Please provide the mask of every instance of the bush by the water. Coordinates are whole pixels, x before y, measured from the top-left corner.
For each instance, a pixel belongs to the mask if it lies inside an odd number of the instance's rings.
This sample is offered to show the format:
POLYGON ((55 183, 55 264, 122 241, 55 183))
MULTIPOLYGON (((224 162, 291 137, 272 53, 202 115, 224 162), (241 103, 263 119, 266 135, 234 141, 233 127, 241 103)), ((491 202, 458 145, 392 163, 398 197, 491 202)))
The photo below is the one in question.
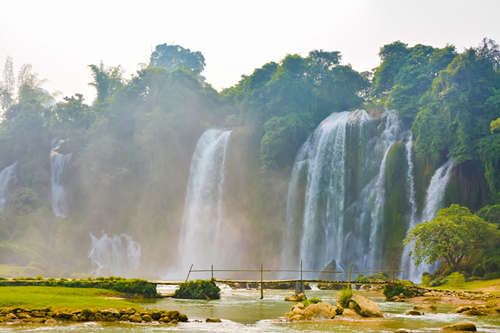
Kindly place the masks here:
POLYGON ((173 297, 175 298, 190 299, 207 299, 207 300, 220 298, 220 288, 213 281, 207 280, 196 280, 184 283, 180 285, 179 289, 177 289, 173 297))
POLYGON ((381 272, 373 275, 369 275, 365 276, 361 274, 356 277, 355 282, 368 283, 368 282, 381 281, 389 281, 391 280, 388 274, 384 272, 381 272))
POLYGON ((30 279, 26 278, 13 280, 0 280, 0 286, 54 286, 76 288, 92 288, 107 289, 129 294, 135 294, 147 297, 158 297, 156 285, 144 280, 138 279, 128 279, 117 277, 100 277, 95 279, 90 278, 86 279, 70 280, 63 278, 57 280, 53 278, 45 279, 34 278, 30 279))
POLYGON ((463 287, 465 283, 465 279, 463 274, 457 272, 453 272, 455 273, 452 273, 445 278, 445 283, 449 286, 453 288, 461 288, 463 287))
POLYGON ((416 296, 416 292, 410 288, 414 285, 411 282, 407 281, 396 281, 398 282, 389 283, 385 285, 383 292, 387 299, 391 299, 395 296, 399 296, 402 294, 406 297, 412 297, 416 296))
POLYGON ((338 302, 341 306, 345 308, 348 307, 350 301, 352 297, 352 290, 350 289, 343 289, 340 294, 339 298, 339 302, 338 302))

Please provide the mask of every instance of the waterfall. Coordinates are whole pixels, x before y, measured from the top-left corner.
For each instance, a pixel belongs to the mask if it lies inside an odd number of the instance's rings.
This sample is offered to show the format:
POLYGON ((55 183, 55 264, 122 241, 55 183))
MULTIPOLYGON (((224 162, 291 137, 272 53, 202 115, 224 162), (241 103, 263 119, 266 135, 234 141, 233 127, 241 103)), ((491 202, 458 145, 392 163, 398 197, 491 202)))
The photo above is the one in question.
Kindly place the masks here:
POLYGON ((54 215, 58 217, 65 218, 68 216, 68 209, 66 199, 65 191, 63 181, 63 177, 65 169, 66 164, 70 161, 72 154, 62 154, 58 152, 61 146, 64 142, 64 140, 54 140, 50 153, 51 171, 51 186, 52 204, 52 208, 54 215))
MULTIPOLYGON (((418 221, 415 218, 410 225, 409 231, 410 230, 420 223, 431 220, 435 217, 438 210, 442 208, 444 195, 448 183, 451 176, 451 172, 454 166, 454 161, 450 158, 446 163, 436 170, 432 177, 428 188, 426 194, 422 215, 418 221)), ((414 245, 413 243, 406 245, 403 252, 402 263, 402 270, 407 272, 407 278, 415 282, 420 281, 423 272, 431 272, 435 269, 434 265, 431 265, 423 263, 417 266, 415 264, 413 258, 408 256, 414 245)))
POLYGON ((380 235, 384 218, 383 213, 385 194, 385 178, 386 162, 389 151, 391 147, 398 139, 398 135, 400 131, 400 123, 396 111, 387 111, 384 130, 381 135, 380 140, 378 144, 381 151, 384 151, 382 160, 380 164, 379 171, 376 179, 375 186, 371 186, 371 191, 370 195, 371 199, 375 204, 371 211, 371 220, 372 222, 369 243, 368 267, 372 269, 380 269, 381 257, 380 235))
POLYGON ((182 225, 179 243, 179 254, 182 261, 179 268, 184 269, 191 264, 199 267, 223 262, 223 255, 230 255, 229 250, 224 247, 224 231, 222 227, 223 215, 224 187, 226 168, 226 157, 231 130, 207 129, 202 135, 198 141, 191 161, 189 178, 186 195, 182 225))
POLYGON ((9 166, 3 169, 0 173, 0 211, 4 211, 7 200, 7 192, 9 185, 9 184, 14 177, 15 179, 15 168, 17 164, 17 161, 9 166))
POLYGON ((350 112, 334 113, 324 120, 307 140, 298 152, 293 168, 288 190, 286 223, 287 229, 281 259, 281 266, 294 267, 302 259, 308 268, 322 269, 326 267, 346 267, 354 260, 359 268, 374 267, 380 263, 377 257, 380 252, 380 235, 382 224, 385 187, 385 164, 390 147, 398 140, 400 129, 399 122, 396 112, 386 110, 381 117, 371 117, 364 109, 350 112))
POLYGON ((97 268, 94 272, 95 275, 134 276, 140 265, 141 257, 141 246, 129 236, 125 234, 109 236, 105 233, 99 239, 92 234, 90 234, 91 240, 91 248, 88 257, 97 268))
MULTIPOLYGON (((409 205, 410 209, 408 221, 409 230, 413 229, 418 223, 417 220, 417 208, 415 186, 414 176, 413 149, 413 137, 411 132, 405 146, 407 155, 406 154, 408 167, 407 170, 407 177, 409 205)), ((413 246, 413 243, 405 246, 403 250, 400 269, 402 272, 400 276, 402 278, 407 277, 405 272, 409 272, 414 263, 410 258, 410 252, 413 246)))

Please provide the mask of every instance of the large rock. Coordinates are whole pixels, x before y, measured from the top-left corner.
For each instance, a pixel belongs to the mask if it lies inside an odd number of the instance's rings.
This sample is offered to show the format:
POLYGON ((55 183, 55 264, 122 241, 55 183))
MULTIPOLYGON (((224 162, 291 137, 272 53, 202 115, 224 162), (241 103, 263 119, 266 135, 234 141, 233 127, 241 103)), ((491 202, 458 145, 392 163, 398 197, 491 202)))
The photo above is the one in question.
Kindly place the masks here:
POLYGON ((289 321, 314 320, 325 319, 332 319, 340 312, 341 314, 341 309, 327 302, 318 302, 320 303, 308 305, 310 306, 305 307, 303 303, 299 303, 293 306, 290 312, 286 313, 285 316, 289 321))
POLYGON ((446 326, 442 328, 441 329, 441 330, 446 331, 477 331, 475 324, 471 322, 462 322, 458 323, 446 326))
POLYGON ((349 307, 354 310, 359 314, 364 317, 384 317, 378 305, 374 302, 358 294, 354 294, 349 302, 349 307))

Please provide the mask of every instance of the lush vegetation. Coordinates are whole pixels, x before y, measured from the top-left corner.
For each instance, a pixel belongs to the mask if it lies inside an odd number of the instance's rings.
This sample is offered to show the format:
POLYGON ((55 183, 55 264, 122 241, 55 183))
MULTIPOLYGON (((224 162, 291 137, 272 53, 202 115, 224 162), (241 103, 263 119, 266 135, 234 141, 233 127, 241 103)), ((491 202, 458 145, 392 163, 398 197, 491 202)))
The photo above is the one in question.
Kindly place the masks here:
POLYGON ((392 282, 385 285, 384 288, 383 293, 386 297, 388 300, 392 299, 396 296, 398 296, 402 295, 405 297, 413 297, 417 294, 415 290, 413 289, 413 285, 411 282, 405 281, 395 281, 397 282, 392 282))
POLYGON ((13 280, 0 279, 0 287, 13 286, 42 286, 74 288, 93 288, 113 290, 122 293, 127 294, 138 295, 146 297, 158 297, 156 285, 140 279, 127 279, 112 277, 107 278, 85 279, 74 279, 70 280, 66 279, 52 279, 54 278, 44 279, 42 277, 32 278, 25 278, 21 277, 13 280))
POLYGON ((84 308, 97 309, 101 309, 114 308, 118 309, 127 308, 138 308, 137 304, 125 299, 121 299, 124 295, 118 292, 109 290, 90 288, 76 288, 36 286, 18 286, 14 287, 0 287, 0 307, 9 307, 20 306, 32 308, 72 309, 80 309, 84 308))
MULTIPOLYGON (((500 231, 496 224, 486 222, 480 217, 471 213, 468 208, 454 204, 437 212, 437 217, 432 220, 420 224, 410 231, 409 235, 405 242, 415 241, 414 249, 412 253, 417 264, 424 262, 431 264, 437 261, 443 262, 439 275, 462 270, 470 275, 474 273, 481 276, 487 273, 498 272, 500 268, 499 263, 500 255, 499 251, 500 231)), ((449 281, 453 280, 454 273, 448 277, 449 281)))
POLYGON ((175 292, 173 298, 191 299, 202 299, 211 300, 220 298, 220 288, 216 285, 214 281, 206 280, 196 280, 194 281, 189 281, 182 284, 179 287, 175 292))
MULTIPOLYGON (((500 52, 496 42, 486 39, 480 45, 459 52, 451 45, 441 48, 418 44, 411 46, 399 41, 380 47, 380 65, 371 72, 359 72, 342 62, 341 52, 314 50, 305 56, 291 54, 279 61, 265 64, 230 88, 217 93, 202 75, 206 61, 202 54, 177 45, 158 44, 146 65, 126 79, 120 66, 90 65, 91 84, 96 90, 96 100, 87 102, 80 93, 57 100, 42 88, 43 81, 25 64, 15 76, 12 59, 6 61, 0 86, 0 106, 3 114, 0 129, 0 169, 16 162, 16 179, 9 187, 6 207, 0 214, 0 259, 11 276, 27 274, 18 267, 29 267, 32 274, 50 272, 60 276, 93 271, 87 256, 91 239, 80 235, 128 232, 143 246, 144 261, 140 271, 155 275, 159 263, 170 265, 179 254, 175 246, 182 219, 184 197, 192 153, 201 134, 207 127, 229 127, 233 129, 228 155, 227 202, 229 220, 243 221, 241 233, 247 235, 239 246, 255 249, 247 252, 252 262, 265 259, 281 247, 275 236, 282 234, 289 174, 297 151, 318 124, 331 113, 363 107, 374 112, 384 107, 395 109, 415 139, 416 187, 420 210, 431 175, 449 157, 458 163, 445 202, 466 206, 487 222, 500 223, 500 52), (73 153, 70 164, 63 176, 71 215, 65 220, 55 218, 50 210, 50 153, 54 139, 64 139, 59 148, 60 153, 73 153)), ((386 182, 395 184, 393 192, 388 190, 384 209, 385 231, 384 259, 393 263, 399 260, 407 208, 402 206, 405 196, 405 171, 399 167, 405 160, 405 147, 399 142, 391 151, 386 182)), ((444 254, 416 253, 423 260, 444 259, 447 265, 466 270, 466 275, 482 276, 500 272, 500 255, 494 246, 478 247, 477 242, 468 244, 447 244, 464 255, 446 260, 444 254)))
POLYGON ((351 289, 345 288, 347 289, 342 289, 339 296, 338 302, 342 307, 347 308, 351 299, 353 294, 351 289))

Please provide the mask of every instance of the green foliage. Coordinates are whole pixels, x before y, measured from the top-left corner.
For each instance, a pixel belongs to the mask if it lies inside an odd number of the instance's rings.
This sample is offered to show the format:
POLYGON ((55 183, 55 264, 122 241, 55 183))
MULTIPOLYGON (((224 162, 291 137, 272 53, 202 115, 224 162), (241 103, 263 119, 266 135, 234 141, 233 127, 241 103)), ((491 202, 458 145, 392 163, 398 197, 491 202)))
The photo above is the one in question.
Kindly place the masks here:
POLYGON ((368 86, 368 81, 349 66, 344 66, 339 64, 341 57, 339 52, 328 52, 320 50, 311 52, 305 58, 298 55, 288 55, 279 64, 271 62, 258 69, 250 76, 243 76, 239 83, 233 87, 225 90, 222 94, 227 100, 236 104, 238 108, 244 110, 240 117, 246 121, 255 122, 260 128, 260 161, 265 168, 278 169, 289 167, 293 162, 295 154, 310 132, 327 116, 333 112, 349 110, 360 106, 363 100, 360 96, 368 86))
POLYGON ((386 106, 399 112, 404 119, 410 121, 417 115, 420 104, 420 99, 431 86, 432 82, 439 72, 447 66, 453 59, 457 55, 454 46, 447 46, 443 49, 439 49, 424 45, 418 44, 413 47, 408 47, 408 45, 398 41, 382 47, 379 54, 382 61, 380 65, 374 71, 373 94, 378 97, 382 97, 386 106))
POLYGON ((448 208, 442 209, 437 213, 437 217, 432 220, 420 224, 411 230, 405 241, 405 245, 414 240, 415 246, 411 256, 415 256, 415 261, 418 265, 422 262, 433 263, 439 260, 443 261, 449 270, 456 271, 463 260, 470 258, 473 254, 486 248, 500 238, 500 232, 495 224, 488 223, 479 217, 471 213, 468 208, 454 204, 448 208))
POLYGON ((425 287, 429 287, 431 284, 431 280, 432 282, 431 276, 428 274, 423 274, 422 277, 421 281, 421 285, 425 287))
POLYGON ((220 288, 216 285, 214 281, 206 280, 194 280, 196 281, 191 281, 181 284, 179 288, 175 291, 174 298, 191 299, 202 299, 211 300, 220 298, 220 288))
POLYGON ((491 120, 490 127, 490 131, 492 134, 499 130, 500 130, 500 117, 496 119, 492 121, 491 120))
POLYGON ((322 301, 320 300, 322 299, 315 297, 311 297, 313 298, 309 298, 308 301, 312 304, 316 304, 322 301))
POLYGON ((178 45, 161 44, 156 46, 155 51, 151 55, 150 62, 151 66, 158 67, 164 67, 172 71, 176 69, 180 66, 183 66, 193 72, 194 74, 199 75, 203 71, 205 64, 204 56, 199 52, 191 52, 190 49, 186 49, 178 45))
POLYGON ((389 283, 384 286, 383 294, 385 295, 388 300, 393 298, 394 296, 398 296, 402 294, 406 297, 414 297, 417 293, 410 287, 414 286, 408 281, 409 282, 403 281, 396 281, 398 282, 389 283))
POLYGON ((351 289, 342 289, 339 296, 338 303, 339 304, 343 307, 346 308, 349 306, 349 302, 351 299, 353 294, 351 289))
POLYGON ((16 277, 13 281, 9 280, 0 281, 0 287, 13 286, 42 286, 74 288, 93 288, 114 290, 115 291, 128 294, 140 295, 146 297, 157 297, 156 285, 152 284, 147 281, 138 279, 127 279, 114 277, 104 278, 73 280, 62 278, 58 280, 54 279, 44 279, 29 277, 16 277))
POLYGON ((379 272, 379 273, 372 275, 368 275, 366 276, 361 274, 356 277, 355 282, 365 283, 377 281, 390 281, 391 279, 387 273, 385 272, 379 272))
POLYGON ((465 278, 463 274, 457 272, 453 272, 445 278, 445 280, 446 284, 454 288, 461 288, 464 286, 465 282, 465 278))
MULTIPOLYGON (((123 85, 123 71, 120 66, 106 68, 103 63, 102 61, 98 66, 94 64, 88 66, 91 70, 94 81, 88 84, 96 88, 97 94, 97 103, 103 103, 109 97, 110 97, 120 89, 123 85)), ((82 97, 77 95, 76 99, 72 98, 74 97, 65 100, 69 103, 81 104, 82 97)), ((85 115, 78 115, 78 119, 79 118, 85 115)))
POLYGON ((480 217, 484 220, 488 222, 495 223, 499 225, 500 225, 500 204, 496 204, 494 205, 489 205, 482 207, 478 212, 477 210, 476 215, 480 217))

